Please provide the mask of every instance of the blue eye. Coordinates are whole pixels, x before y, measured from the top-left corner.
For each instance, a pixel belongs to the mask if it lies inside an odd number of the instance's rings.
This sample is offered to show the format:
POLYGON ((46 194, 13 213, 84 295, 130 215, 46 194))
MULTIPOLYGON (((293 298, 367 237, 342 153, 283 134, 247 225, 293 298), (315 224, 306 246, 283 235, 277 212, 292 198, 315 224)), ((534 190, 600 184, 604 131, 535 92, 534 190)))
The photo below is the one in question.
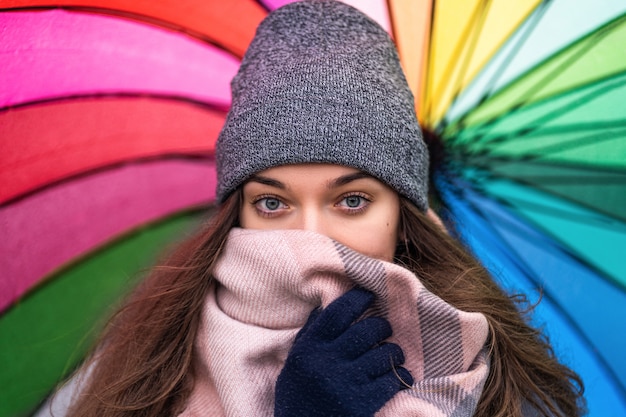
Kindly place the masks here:
POLYGON ((365 196, 360 195, 356 194, 346 195, 336 205, 341 208, 348 214, 357 214, 363 211, 368 207, 371 202, 371 200, 365 196))
POLYGON ((271 210, 272 211, 277 210, 280 206, 280 202, 278 199, 274 198, 264 198, 259 202, 263 202, 263 204, 267 210, 271 210))
POLYGON ((287 208, 287 205, 278 198, 274 197, 265 197, 257 199, 254 203, 257 212, 265 216, 279 214, 282 210, 287 208))
POLYGON ((359 196, 349 196, 345 198, 346 207, 355 208, 359 207, 362 203, 363 198, 359 196))

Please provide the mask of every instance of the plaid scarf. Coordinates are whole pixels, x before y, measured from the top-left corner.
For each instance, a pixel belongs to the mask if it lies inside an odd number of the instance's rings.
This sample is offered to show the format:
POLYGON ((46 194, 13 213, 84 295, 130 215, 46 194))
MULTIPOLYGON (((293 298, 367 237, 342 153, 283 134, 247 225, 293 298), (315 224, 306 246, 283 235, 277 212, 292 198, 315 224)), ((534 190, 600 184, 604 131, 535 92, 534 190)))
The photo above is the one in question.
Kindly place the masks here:
POLYGON ((196 383, 183 416, 273 416, 275 382, 295 337, 311 311, 320 305, 324 307, 356 284, 377 294, 377 302, 368 314, 386 317, 395 332, 390 340, 402 348, 406 358, 405 366, 416 380, 412 388, 401 391, 378 412, 376 416, 471 416, 474 412, 488 374, 488 358, 484 347, 488 334, 487 321, 482 314, 459 311, 425 289, 413 273, 397 265, 361 255, 330 239, 312 232, 293 230, 261 231, 233 229, 214 272, 216 284, 206 299, 196 345, 194 368, 196 383))

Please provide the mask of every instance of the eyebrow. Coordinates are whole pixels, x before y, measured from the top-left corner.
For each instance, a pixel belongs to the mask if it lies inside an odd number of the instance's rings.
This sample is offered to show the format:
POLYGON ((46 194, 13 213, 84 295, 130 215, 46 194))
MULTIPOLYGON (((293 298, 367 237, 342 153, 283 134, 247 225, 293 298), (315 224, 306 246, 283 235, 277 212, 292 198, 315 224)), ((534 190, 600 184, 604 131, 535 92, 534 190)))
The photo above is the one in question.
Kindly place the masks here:
MULTIPOLYGON (((329 181, 326 185, 328 189, 336 188, 357 180, 367 178, 374 178, 373 176, 364 172, 360 171, 358 172, 349 174, 341 176, 333 180, 329 181)), ((284 183, 275 179, 257 174, 253 174, 248 180, 280 189, 285 190, 288 188, 284 183)))
POLYGON ((330 189, 339 187, 347 184, 354 181, 365 178, 374 178, 373 176, 362 171, 358 172, 341 176, 333 180, 328 182, 327 187, 330 189))
POLYGON ((285 190, 287 189, 286 185, 279 181, 271 178, 256 174, 254 174, 250 177, 249 177, 248 181, 253 181, 262 184, 285 190))

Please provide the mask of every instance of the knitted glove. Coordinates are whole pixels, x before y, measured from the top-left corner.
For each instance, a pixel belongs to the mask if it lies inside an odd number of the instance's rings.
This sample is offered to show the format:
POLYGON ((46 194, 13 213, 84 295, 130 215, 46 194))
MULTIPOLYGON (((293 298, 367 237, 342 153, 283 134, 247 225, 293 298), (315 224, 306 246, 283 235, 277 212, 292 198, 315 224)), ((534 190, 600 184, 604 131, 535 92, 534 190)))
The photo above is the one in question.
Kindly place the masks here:
POLYGON ((369 307, 375 299, 373 294, 362 289, 353 289, 333 302, 324 310, 314 310, 305 325, 298 334, 276 383, 275 417, 354 416, 371 416, 398 392, 413 385, 413 378, 407 370, 398 366, 404 363, 404 354, 397 344, 381 343, 392 335, 392 329, 387 320, 377 317, 369 317, 354 323, 369 307))

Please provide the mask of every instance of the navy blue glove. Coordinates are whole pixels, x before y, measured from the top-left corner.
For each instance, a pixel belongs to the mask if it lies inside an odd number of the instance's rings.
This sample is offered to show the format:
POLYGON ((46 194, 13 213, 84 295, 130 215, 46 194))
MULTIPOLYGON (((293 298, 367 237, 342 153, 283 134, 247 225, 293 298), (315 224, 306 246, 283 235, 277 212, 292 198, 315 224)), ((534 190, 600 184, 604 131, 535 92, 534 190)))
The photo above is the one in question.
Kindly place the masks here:
POLYGON ((399 366, 404 363, 404 354, 398 344, 382 343, 393 334, 390 324, 383 318, 371 317, 355 322, 367 310, 374 300, 374 295, 362 289, 353 289, 334 301, 324 310, 314 310, 303 328, 298 334, 276 383, 275 406, 275 417, 297 417, 371 416, 397 393, 413 384, 413 378, 405 368, 399 366))

